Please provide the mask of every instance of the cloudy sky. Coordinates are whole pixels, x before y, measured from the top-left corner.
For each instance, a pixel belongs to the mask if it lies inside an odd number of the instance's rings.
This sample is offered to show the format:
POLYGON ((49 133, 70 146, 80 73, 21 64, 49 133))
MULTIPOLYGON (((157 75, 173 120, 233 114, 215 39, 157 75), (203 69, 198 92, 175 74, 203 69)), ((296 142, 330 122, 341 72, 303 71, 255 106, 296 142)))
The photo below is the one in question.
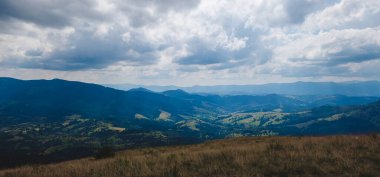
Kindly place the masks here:
POLYGON ((101 83, 127 83, 157 85, 179 85, 184 86, 195 85, 250 84, 274 82, 317 81, 380 80, 380 0, 206 0, 52 0, 0 0, 0 76, 4 76, 25 79, 45 79, 56 78, 101 83))

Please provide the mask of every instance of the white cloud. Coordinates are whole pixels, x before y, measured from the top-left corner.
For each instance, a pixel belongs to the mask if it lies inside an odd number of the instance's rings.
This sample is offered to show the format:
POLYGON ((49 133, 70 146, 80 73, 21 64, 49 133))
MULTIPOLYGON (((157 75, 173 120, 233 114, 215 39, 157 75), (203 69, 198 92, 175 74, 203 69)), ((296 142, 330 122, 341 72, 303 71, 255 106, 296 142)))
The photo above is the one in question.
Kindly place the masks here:
POLYGON ((278 60, 288 60, 288 62, 306 64, 332 65, 353 62, 359 63, 364 61, 376 59, 380 59, 380 29, 375 29, 370 28, 357 30, 352 29, 342 30, 332 30, 328 32, 323 32, 313 35, 314 34, 306 35, 301 35, 298 39, 294 39, 275 49, 275 58, 278 60))
POLYGON ((313 78, 330 80, 365 79, 380 79, 373 66, 378 64, 380 53, 380 23, 377 19, 380 15, 380 2, 376 0, 361 1, 357 0, 332 0, 328 1, 318 0, 262 0, 252 1, 244 0, 230 1, 226 0, 178 1, 173 0, 155 1, 123 1, 117 0, 97 1, 81 0, 62 3, 42 0, 35 1, 25 0, 21 2, 6 0, 0 3, 0 25, 5 28, 0 29, 0 66, 2 70, 0 76, 15 76, 16 69, 27 73, 19 77, 42 77, 40 72, 46 72, 45 76, 68 78, 98 82, 123 82, 146 83, 155 82, 165 84, 204 84, 268 82, 302 80, 313 78))
POLYGON ((380 1, 374 0, 369 0, 365 1, 359 0, 341 0, 340 2, 326 8, 316 13, 312 14, 307 18, 303 27, 307 30, 315 32, 322 31, 336 30, 351 29, 351 28, 355 29, 370 28, 380 26, 378 21, 380 14, 380 1))

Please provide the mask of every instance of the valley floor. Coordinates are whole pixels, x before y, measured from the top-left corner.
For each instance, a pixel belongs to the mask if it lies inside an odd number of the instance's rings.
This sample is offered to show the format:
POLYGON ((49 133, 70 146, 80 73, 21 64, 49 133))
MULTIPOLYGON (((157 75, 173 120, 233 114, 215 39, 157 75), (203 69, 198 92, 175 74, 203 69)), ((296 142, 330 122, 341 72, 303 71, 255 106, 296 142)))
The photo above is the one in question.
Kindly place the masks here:
POLYGON ((97 160, 93 158, 88 158, 55 164, 26 166, 12 169, 0 170, 0 176, 9 177, 28 176, 48 177, 52 176, 65 177, 85 176, 114 177, 127 176, 134 177, 157 176, 168 177, 181 176, 185 177, 202 176, 216 176, 221 177, 240 176, 244 177, 263 176, 380 176, 380 135, 373 134, 371 135, 329 136, 321 137, 246 137, 212 141, 196 145, 152 148, 148 148, 118 152, 114 157, 97 160))

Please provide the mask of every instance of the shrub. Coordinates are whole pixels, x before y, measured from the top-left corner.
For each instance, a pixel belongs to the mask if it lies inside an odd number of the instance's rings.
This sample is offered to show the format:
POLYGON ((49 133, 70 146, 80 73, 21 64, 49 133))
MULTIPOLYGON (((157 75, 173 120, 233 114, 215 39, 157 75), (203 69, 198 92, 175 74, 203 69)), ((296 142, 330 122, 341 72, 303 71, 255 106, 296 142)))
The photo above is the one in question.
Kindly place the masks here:
POLYGON ((105 146, 100 148, 99 148, 96 153, 94 157, 97 159, 101 159, 113 157, 115 156, 115 152, 113 147, 111 146, 105 146))

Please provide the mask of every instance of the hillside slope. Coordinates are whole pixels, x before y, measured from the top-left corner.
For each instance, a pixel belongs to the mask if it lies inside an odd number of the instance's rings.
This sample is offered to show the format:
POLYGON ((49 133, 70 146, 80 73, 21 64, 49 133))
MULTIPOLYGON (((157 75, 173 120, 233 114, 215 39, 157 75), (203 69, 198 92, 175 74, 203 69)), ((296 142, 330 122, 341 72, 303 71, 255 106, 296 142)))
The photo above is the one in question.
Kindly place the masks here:
POLYGON ((41 80, 25 81, 6 78, 0 79, 0 113, 6 116, 22 116, 30 118, 37 117, 46 117, 49 119, 59 119, 69 115, 78 114, 87 117, 102 119, 112 118, 120 121, 133 120, 137 113, 152 119, 159 117, 161 111, 170 112, 174 118, 179 119, 179 114, 188 115, 194 112, 193 107, 185 101, 160 94, 143 90, 122 91, 104 87, 99 85, 68 81, 56 79, 52 80, 41 80))
POLYGON ((377 177, 380 173, 380 135, 314 137, 269 137, 237 138, 207 142, 199 145, 152 148, 125 151, 117 153, 115 157, 98 160, 89 158, 56 164, 27 166, 8 170, 0 170, 0 176, 12 177, 21 176, 28 177, 45 176, 68 177, 96 176, 113 177, 125 176, 136 177, 174 177, 213 176, 224 177, 237 176, 241 177, 262 176, 360 176, 377 177))

